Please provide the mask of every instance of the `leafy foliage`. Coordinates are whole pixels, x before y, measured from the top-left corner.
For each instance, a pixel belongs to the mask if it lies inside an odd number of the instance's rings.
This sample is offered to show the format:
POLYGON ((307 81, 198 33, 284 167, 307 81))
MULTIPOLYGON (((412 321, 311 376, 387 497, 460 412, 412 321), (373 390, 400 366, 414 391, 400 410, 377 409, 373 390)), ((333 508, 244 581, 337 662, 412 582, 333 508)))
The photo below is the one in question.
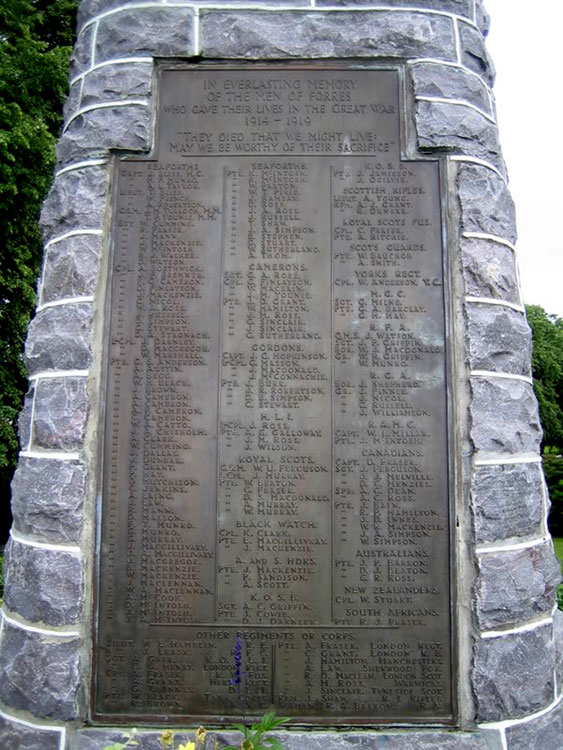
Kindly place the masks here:
MULTIPOLYGON (((554 549, 557 556, 562 574, 563 574, 563 538, 555 536, 553 538, 554 549)), ((558 609, 563 611, 563 584, 560 584, 557 588, 557 601, 558 609)))
POLYGON ((22 403, 26 380, 22 356, 23 342, 35 300, 34 286, 39 270, 42 248, 37 221, 42 201, 50 185, 55 160, 54 145, 61 125, 61 111, 66 92, 68 65, 77 0, 0 0, 0 173, 0 225, 4 229, 0 248, 0 419, 0 526, 6 526, 9 515, 9 486, 17 458, 18 442, 16 420, 22 403))
POLYGON ((532 330, 533 342, 532 368, 534 379, 534 388, 539 404, 541 421, 544 430, 543 447, 555 447, 559 453, 563 452, 563 319, 546 313, 544 309, 538 306, 527 306, 527 317, 532 330))
POLYGON ((554 536, 563 536, 563 459, 560 455, 563 451, 563 319, 549 314, 540 306, 526 306, 527 315, 532 331, 533 345, 532 368, 534 379, 534 389, 538 400, 541 420, 544 433, 542 445, 543 449, 543 467, 552 505, 549 517, 549 529, 554 536))
POLYGON ((549 492, 551 503, 551 508, 549 516, 549 526, 551 534, 558 537, 563 536, 563 457, 547 453, 543 457, 543 468, 549 492))
MULTIPOLYGON (((260 721, 248 727, 242 724, 235 724, 228 728, 243 732, 244 738, 239 746, 222 746, 220 750, 285 750, 282 744, 278 739, 265 736, 267 732, 272 731, 290 719, 277 717, 272 709, 265 713, 260 721)), ((195 732, 194 741, 188 741, 184 743, 178 743, 177 750, 205 750, 208 731, 201 725, 195 732)), ((134 728, 130 732, 124 733, 120 741, 104 746, 104 750, 123 750, 140 744, 136 739, 138 729, 134 728)), ((164 729, 160 735, 160 744, 161 750, 174 750, 176 743, 176 736, 173 729, 164 729)), ((217 738, 212 737, 213 750, 219 750, 217 738)))
POLYGON ((236 746, 226 746, 223 750, 283 750, 283 744, 276 738, 267 736, 268 733, 274 730, 283 724, 289 721, 289 718, 276 717, 275 710, 271 709, 264 714, 260 722, 251 724, 250 727, 244 724, 233 724, 232 728, 242 733, 243 737, 240 747, 236 746))

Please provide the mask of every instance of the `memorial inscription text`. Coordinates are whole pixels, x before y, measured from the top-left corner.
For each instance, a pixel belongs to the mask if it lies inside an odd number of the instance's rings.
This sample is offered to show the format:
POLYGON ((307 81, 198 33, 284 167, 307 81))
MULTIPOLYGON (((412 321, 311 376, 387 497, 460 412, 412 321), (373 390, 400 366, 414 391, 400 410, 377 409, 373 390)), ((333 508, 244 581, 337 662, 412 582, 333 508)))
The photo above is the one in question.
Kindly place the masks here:
POLYGON ((155 159, 120 159, 116 173, 103 477, 95 711, 98 716, 240 716, 231 657, 238 633, 243 638, 244 702, 250 716, 273 704, 281 714, 309 722, 452 721, 453 714, 445 299, 438 162, 401 160, 399 80, 397 70, 230 68, 161 69, 155 159))

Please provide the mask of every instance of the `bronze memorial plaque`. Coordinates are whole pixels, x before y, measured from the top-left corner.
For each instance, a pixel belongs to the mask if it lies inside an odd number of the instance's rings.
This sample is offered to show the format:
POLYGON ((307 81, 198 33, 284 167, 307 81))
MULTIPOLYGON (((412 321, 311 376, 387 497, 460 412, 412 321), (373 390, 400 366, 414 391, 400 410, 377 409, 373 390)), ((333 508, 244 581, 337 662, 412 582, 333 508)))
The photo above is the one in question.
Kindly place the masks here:
POLYGON ((95 669, 95 719, 239 720, 274 705, 280 714, 311 724, 454 722, 453 667, 446 330, 446 301, 439 163, 401 159, 402 110, 398 69, 237 66, 161 67, 158 80, 155 157, 119 159, 116 172, 110 288, 95 669), (242 679, 237 685, 233 652, 240 643, 242 679))

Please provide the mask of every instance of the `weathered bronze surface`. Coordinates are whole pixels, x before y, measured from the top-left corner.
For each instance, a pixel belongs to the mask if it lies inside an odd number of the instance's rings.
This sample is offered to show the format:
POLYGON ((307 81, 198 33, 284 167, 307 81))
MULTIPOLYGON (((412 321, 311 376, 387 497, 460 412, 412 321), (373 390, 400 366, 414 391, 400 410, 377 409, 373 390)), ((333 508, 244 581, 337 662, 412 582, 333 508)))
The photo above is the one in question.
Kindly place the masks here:
POLYGON ((249 68, 164 69, 160 70, 157 157, 152 160, 122 159, 117 169, 103 472, 95 714, 99 717, 240 717, 242 698, 247 715, 258 714, 273 703, 281 714, 313 723, 451 721, 453 716, 444 279, 438 163, 401 161, 399 82, 397 70, 249 68), (232 684, 236 635, 242 636, 242 685, 232 684))

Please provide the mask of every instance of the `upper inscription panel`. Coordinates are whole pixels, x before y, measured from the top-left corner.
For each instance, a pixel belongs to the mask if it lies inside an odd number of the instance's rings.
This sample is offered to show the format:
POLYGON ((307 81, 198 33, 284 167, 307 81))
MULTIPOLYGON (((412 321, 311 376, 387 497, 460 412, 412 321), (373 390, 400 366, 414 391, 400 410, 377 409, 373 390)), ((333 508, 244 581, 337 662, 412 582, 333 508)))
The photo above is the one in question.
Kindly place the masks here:
POLYGON ((200 155, 301 155, 305 156, 362 155, 399 156, 398 97, 396 74, 379 72, 378 86, 368 83, 371 73, 352 70, 346 72, 326 70, 320 74, 312 71, 271 69, 218 70, 212 75, 193 74, 189 87, 181 83, 186 71, 169 71, 164 77, 160 96, 159 139, 159 161, 176 161, 178 157, 192 157, 200 155))
POLYGON ((311 723, 453 721, 445 300, 438 163, 400 161, 399 80, 395 70, 220 68, 161 69, 155 160, 123 159, 116 172, 103 476, 95 713, 99 717, 233 717, 258 714, 272 704, 283 714, 311 723), (242 640, 245 676, 240 687, 232 683, 236 637, 242 640))

